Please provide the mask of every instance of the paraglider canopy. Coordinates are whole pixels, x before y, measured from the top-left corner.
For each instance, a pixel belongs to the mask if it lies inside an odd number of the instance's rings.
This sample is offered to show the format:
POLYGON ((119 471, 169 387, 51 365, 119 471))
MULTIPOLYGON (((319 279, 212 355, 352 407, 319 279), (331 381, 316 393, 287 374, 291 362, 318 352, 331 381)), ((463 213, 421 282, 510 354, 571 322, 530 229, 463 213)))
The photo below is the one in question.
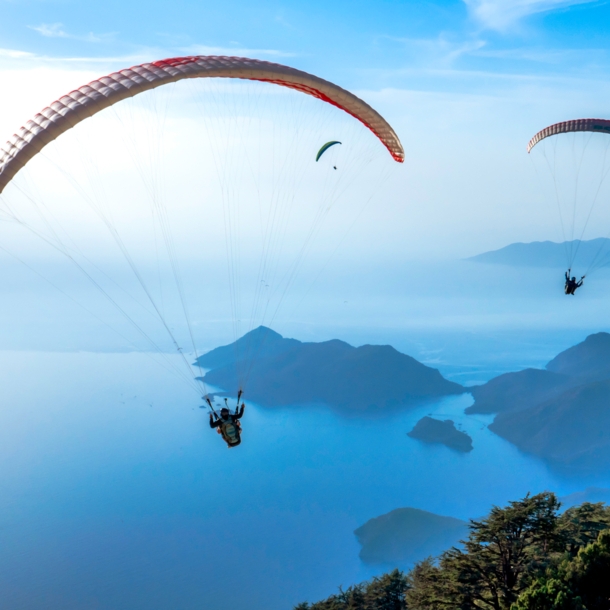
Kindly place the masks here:
POLYGON ((318 152, 316 156, 316 162, 318 162, 322 155, 331 147, 338 144, 342 144, 341 142, 337 141, 329 141, 322 146, 318 152))
MULTIPOLYGON (((101 319, 125 341, 145 348, 201 396, 208 394, 198 357, 210 319, 221 319, 236 342, 248 330, 273 323, 284 311, 298 307, 317 278, 313 264, 326 265, 336 250, 336 230, 347 231, 353 223, 343 221, 357 216, 397 163, 404 162, 404 150, 395 132, 384 118, 360 98, 330 82, 284 65, 237 57, 190 56, 145 63, 98 78, 59 98, 24 124, 0 150, 0 215, 15 222, 2 224, 2 250, 8 235, 25 260, 30 239, 61 255, 108 307, 101 319), (350 144, 342 149, 342 172, 319 172, 321 164, 334 167, 332 150, 319 166, 310 163, 314 153, 330 134, 350 144), (210 299, 212 281, 226 290, 227 300, 210 299), (220 265, 216 253, 224 251, 226 265, 220 265), (308 263, 310 251, 320 254, 308 263)), ((248 340, 237 346, 234 387, 245 387, 260 349, 248 340)), ((340 141, 327 142, 316 158, 340 141)))
POLYGON ((339 108, 356 118, 372 131, 388 150, 395 161, 403 163, 404 151, 396 133, 383 117, 358 97, 334 84, 300 70, 274 63, 246 58, 215 56, 188 56, 147 63, 116 72, 89 83, 62 97, 36 115, 15 134, 0 151, 0 194, 17 172, 45 146, 79 122, 120 101, 165 84, 191 78, 233 78, 274 83, 310 95, 339 108))
MULTIPOLYGON (((592 237, 599 237, 600 228, 607 235, 609 217, 607 205, 599 205, 608 200, 610 165, 610 119, 580 118, 549 125, 534 135, 528 143, 527 150, 539 180, 545 183, 543 191, 555 199, 555 204, 566 254, 566 266, 569 271, 577 265, 584 265, 582 278, 610 262, 606 239, 599 239, 600 243, 590 255, 582 245, 589 231, 589 244, 593 247, 592 237), (575 262, 580 250, 579 263, 575 262), (593 231, 598 235, 591 235, 593 231)), ((574 289, 581 285, 574 278, 570 279, 566 273, 566 294, 574 294, 574 289)))
POLYGON ((610 134, 610 120, 602 119, 578 119, 557 123, 549 126, 538 132, 529 142, 527 146, 527 152, 530 153, 534 146, 542 140, 553 135, 578 132, 589 132, 606 133, 610 134))

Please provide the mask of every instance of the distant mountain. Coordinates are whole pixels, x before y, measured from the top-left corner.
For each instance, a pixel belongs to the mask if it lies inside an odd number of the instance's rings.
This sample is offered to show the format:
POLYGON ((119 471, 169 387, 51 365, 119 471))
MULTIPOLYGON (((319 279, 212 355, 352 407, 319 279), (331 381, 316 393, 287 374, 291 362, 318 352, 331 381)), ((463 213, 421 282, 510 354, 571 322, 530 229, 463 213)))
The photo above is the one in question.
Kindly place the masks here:
POLYGON ((303 343, 294 339, 285 339, 269 329, 261 327, 244 336, 235 344, 213 350, 198 360, 202 367, 213 369, 205 375, 205 382, 234 392, 239 384, 237 370, 247 371, 247 398, 267 406, 291 405, 320 403, 352 412, 385 410, 414 404, 443 396, 464 393, 464 387, 443 378, 437 370, 426 366, 389 346, 366 345, 357 348, 336 339, 320 343, 303 343))
POLYGON ((566 268, 567 252, 577 252, 576 260, 591 261, 596 257, 610 255, 610 239, 604 238, 598 238, 592 240, 584 241, 576 240, 558 243, 549 241, 525 243, 514 243, 497 250, 487 252, 465 259, 473 262, 504 265, 519 267, 529 267, 566 268))
POLYGON ((453 421, 449 420, 442 421, 426 416, 419 420, 413 429, 407 433, 409 437, 431 443, 443 444, 452 449, 462 452, 468 452, 473 449, 472 440, 469 435, 456 429, 453 421))
POLYGON ((541 457, 562 470, 582 474, 602 471, 610 467, 610 333, 597 333, 588 337, 581 343, 561 353, 548 363, 545 370, 531 369, 502 375, 483 385, 471 389, 475 402, 467 411, 471 413, 498 413, 490 429, 523 450, 541 457))
POLYGON ((388 564, 406 567, 429 556, 437 556, 448 548, 457 545, 468 533, 468 523, 455 518, 440 516, 423 510, 412 508, 400 508, 370 520, 354 531, 361 546, 360 557, 363 562, 369 564, 388 564))

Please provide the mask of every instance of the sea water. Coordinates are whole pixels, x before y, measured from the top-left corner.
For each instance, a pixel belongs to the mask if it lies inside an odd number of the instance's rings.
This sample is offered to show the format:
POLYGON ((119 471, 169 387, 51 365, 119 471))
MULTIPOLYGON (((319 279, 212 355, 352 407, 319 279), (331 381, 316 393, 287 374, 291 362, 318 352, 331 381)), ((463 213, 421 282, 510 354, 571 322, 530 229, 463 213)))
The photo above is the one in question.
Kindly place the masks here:
POLYGON ((247 402, 242 446, 229 451, 216 433, 210 429, 198 396, 143 353, 111 354, 22 352, 0 352, 2 391, 0 422, 0 606, 15 610, 81 608, 124 610, 181 608, 287 610, 302 600, 314 601, 382 571, 360 563, 354 530, 371 518, 400 507, 415 507, 464 519, 485 515, 491 506, 548 489, 561 495, 584 489, 588 485, 608 486, 608 479, 561 480, 540 461, 522 453, 487 429, 490 417, 463 415, 473 398, 468 394, 446 398, 386 417, 359 419, 346 417, 320 406, 266 409, 247 402), (464 454, 409 438, 406 434, 423 415, 452 420, 473 438, 474 451, 464 454))

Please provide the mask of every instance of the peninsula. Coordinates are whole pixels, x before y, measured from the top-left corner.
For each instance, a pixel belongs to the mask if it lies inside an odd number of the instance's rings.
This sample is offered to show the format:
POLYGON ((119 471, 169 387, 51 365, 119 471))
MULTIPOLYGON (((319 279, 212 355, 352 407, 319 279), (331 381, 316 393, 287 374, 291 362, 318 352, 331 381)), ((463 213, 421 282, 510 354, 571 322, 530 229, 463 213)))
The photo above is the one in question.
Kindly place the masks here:
POLYGON ((466 413, 497 413, 489 428, 524 451, 539 456, 561 471, 576 474, 592 474, 606 471, 610 465, 610 360, 610 334, 602 332, 587 337, 583 342, 564 351, 551 360, 544 369, 530 369, 502 375, 483 385, 469 389, 476 400, 466 413))

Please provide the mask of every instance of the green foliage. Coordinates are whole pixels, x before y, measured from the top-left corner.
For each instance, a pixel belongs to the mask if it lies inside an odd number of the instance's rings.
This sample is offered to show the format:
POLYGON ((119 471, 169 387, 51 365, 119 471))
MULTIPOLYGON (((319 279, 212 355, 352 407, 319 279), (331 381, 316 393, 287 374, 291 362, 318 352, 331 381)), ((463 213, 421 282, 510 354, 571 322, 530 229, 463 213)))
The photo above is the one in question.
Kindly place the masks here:
POLYGON ((610 508, 601 503, 583 503, 582 505, 573 507, 565 511, 559 520, 560 528, 564 538, 564 544, 567 551, 572 557, 576 555, 579 549, 596 540, 600 532, 610 527, 610 508))
POLYGON ((441 610, 446 606, 447 580, 447 576, 434 562, 433 558, 428 558, 417 564, 407 575, 407 586, 406 599, 408 608, 425 608, 429 610, 441 610))
MULTIPOLYGON (((610 528, 599 532, 597 539, 580 548, 574 558, 567 551, 563 560, 549 568, 544 576, 538 578, 532 584, 518 599, 511 610, 607 610, 610 606, 610 528)), ((588 508, 595 505, 590 505, 582 514, 591 514, 588 508)), ((574 541, 567 543, 571 550, 574 541)))
POLYGON ((554 578, 545 578, 544 577, 535 580, 519 597, 516 603, 512 606, 512 610, 578 610, 582 609, 582 602, 580 598, 574 594, 567 583, 561 580, 554 578))
POLYGON ((505 508, 493 507, 486 519, 470 521, 470 534, 463 544, 463 549, 453 548, 443 554, 436 569, 429 564, 416 566, 414 572, 426 568, 408 594, 409 609, 417 610, 432 608, 448 608, 463 609, 477 607, 492 610, 508 610, 522 591, 529 586, 533 575, 546 566, 549 552, 558 547, 560 540, 557 524, 559 503, 553 494, 545 493, 511 503, 505 508))
POLYGON ((407 588, 407 583, 405 575, 397 569, 392 572, 374 579, 368 584, 364 592, 364 604, 363 609, 370 610, 402 610, 406 608, 405 601, 405 595, 407 588))
POLYGON ((559 514, 560 504, 553 493, 542 493, 511 502, 505 507, 494 507, 484 519, 470 521, 470 533, 459 548, 448 549, 437 560, 430 558, 420 562, 406 575, 397 570, 348 589, 317 603, 297 605, 294 610, 432 610, 610 610, 610 508, 603 505, 586 503, 559 514))
POLYGON ((596 541, 579 550, 577 556, 569 562, 562 565, 559 572, 567 582, 571 584, 572 588, 580 597, 587 610, 607 610, 610 606, 610 529, 600 532, 596 541))
POLYGON ((312 604, 305 603, 295 606, 293 610, 406 610, 405 597, 407 586, 406 576, 400 570, 395 570, 390 573, 374 578, 370 581, 350 587, 344 591, 340 589, 339 593, 331 596, 325 600, 312 604))

